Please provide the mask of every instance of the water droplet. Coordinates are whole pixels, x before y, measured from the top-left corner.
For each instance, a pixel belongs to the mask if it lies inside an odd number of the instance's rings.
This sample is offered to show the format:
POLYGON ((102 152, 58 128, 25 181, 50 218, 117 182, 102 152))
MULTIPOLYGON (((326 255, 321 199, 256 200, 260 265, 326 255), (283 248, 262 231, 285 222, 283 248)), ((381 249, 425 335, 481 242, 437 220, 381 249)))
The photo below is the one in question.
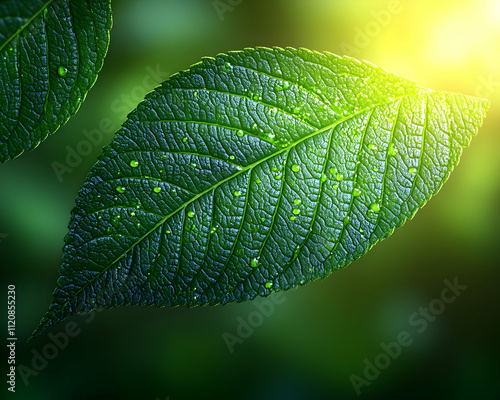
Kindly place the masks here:
POLYGON ((131 160, 130 162, 130 166, 134 168, 138 167, 139 163, 137 160, 131 160))
POLYGON ((120 193, 124 193, 126 190, 127 189, 123 186, 117 186, 116 189, 116 191, 120 193))
POLYGON ((339 187, 339 185, 338 184, 334 184, 333 186, 332 184, 333 189, 338 189, 339 187))
POLYGON ((269 139, 274 139, 275 138, 275 134, 271 133, 270 133, 267 135, 269 139))
POLYGON ((156 193, 160 193, 162 189, 160 188, 162 187, 156 186, 153 188, 153 191, 156 193))
POLYGON ((358 188, 354 188, 353 193, 352 192, 353 196, 357 197, 361 195, 362 193, 362 191, 358 188))
POLYGON ((368 148, 371 150, 377 150, 377 145, 373 143, 369 143, 371 144, 368 144, 368 148))
POLYGON ((280 175, 275 175, 274 179, 275 178, 277 180, 281 180, 282 178, 282 176, 280 175))
POLYGON ((182 140, 183 143, 186 143, 188 139, 187 137, 183 137, 182 140))
POLYGON ((323 173, 321 178, 321 182, 325 182, 327 179, 326 175, 323 173))
POLYGON ((272 282, 268 281, 265 283, 265 287, 268 289, 272 288, 273 284, 272 282))
POLYGON ((98 220, 102 220, 102 216, 99 215, 98 218, 98 220))
POLYGON ((210 234, 214 234, 218 229, 218 225, 214 226, 213 226, 210 231, 210 234))
POLYGON ((255 258, 253 258, 250 263, 251 267, 254 268, 258 267, 259 263, 259 258, 257 257, 255 258))
POLYGON ((295 215, 299 215, 301 211, 299 208, 294 208, 292 211, 293 214, 295 215))
POLYGON ((336 178, 338 181, 342 181, 344 179, 344 175, 342 173, 338 173, 336 174, 336 178))
POLYGON ((290 84, 288 81, 284 81, 283 84, 283 89, 285 90, 289 89, 291 85, 290 84))
POLYGON ((190 163, 190 167, 192 168, 196 168, 197 164, 195 163, 190 163))
POLYGON ((195 216, 195 212, 193 211, 188 211, 187 215, 189 218, 193 218, 195 216))
POLYGON ((67 68, 63 67, 64 66, 59 66, 58 68, 58 72, 59 76, 63 77, 66 76, 67 72, 68 72, 67 68))
POLYGON ((136 214, 133 210, 131 213, 130 211, 130 216, 135 216, 136 214))
POLYGON ((370 210, 374 212, 379 212, 380 210, 380 204, 378 203, 371 203, 370 206, 370 210))
POLYGON ((302 168, 299 165, 295 164, 293 165, 292 166, 292 170, 293 172, 297 172, 302 168))
POLYGON ((348 225, 350 221, 350 217, 348 216, 346 216, 343 221, 344 225, 348 225))
POLYGON ((411 174, 415 174, 417 171, 417 169, 413 167, 409 168, 408 172, 411 174))
POLYGON ((294 200, 294 204, 296 205, 300 205, 302 203, 301 199, 297 198, 294 200))
POLYGON ((332 167, 331 169, 330 167, 330 173, 333 175, 337 174, 338 172, 337 168, 332 167))
POLYGON ((263 182, 258 178, 256 180, 255 178, 255 182, 258 184, 261 184, 263 182))
POLYGON ((388 149, 388 154, 393 156, 397 154, 398 152, 398 150, 393 143, 391 143, 388 149))
POLYGON ((266 218, 262 217, 261 216, 261 221, 262 223, 266 221, 266 218))
POLYGON ((238 130, 237 132, 237 136, 242 137, 244 136, 244 131, 242 130, 238 130))
POLYGON ((234 160, 235 158, 235 156, 234 155, 230 155, 229 158, 230 160, 234 160))
POLYGON ((273 114, 277 114, 278 110, 275 106, 274 108, 271 109, 271 111, 273 114))
POLYGON ((293 215, 291 215, 290 218, 291 221, 295 221, 296 219, 297 218, 293 215))
POLYGON ((237 190, 235 191, 234 192, 234 196, 239 197, 242 195, 242 192, 238 190, 237 190))

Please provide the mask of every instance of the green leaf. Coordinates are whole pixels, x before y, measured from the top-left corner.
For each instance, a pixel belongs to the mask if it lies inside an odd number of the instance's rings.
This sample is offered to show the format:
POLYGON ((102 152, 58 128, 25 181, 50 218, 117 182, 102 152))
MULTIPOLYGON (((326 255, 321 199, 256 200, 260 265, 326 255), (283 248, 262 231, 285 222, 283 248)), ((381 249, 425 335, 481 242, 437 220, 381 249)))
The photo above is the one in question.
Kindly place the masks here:
POLYGON ((242 301, 284 290, 321 278, 357 259, 408 219, 439 190, 480 125, 489 102, 464 95, 431 91, 367 62, 303 49, 256 48, 207 59, 172 77, 145 98, 133 112, 93 168, 76 201, 65 246, 62 268, 50 308, 35 332, 34 337, 62 319, 79 312, 125 305, 191 306, 242 301))
POLYGON ((26 150, 31 150, 66 123, 70 116, 76 113, 87 93, 93 85, 102 66, 109 42, 109 32, 112 24, 110 0, 54 0, 50 1, 34 0, 5 0, 0 3, 0 163, 21 155, 26 150))

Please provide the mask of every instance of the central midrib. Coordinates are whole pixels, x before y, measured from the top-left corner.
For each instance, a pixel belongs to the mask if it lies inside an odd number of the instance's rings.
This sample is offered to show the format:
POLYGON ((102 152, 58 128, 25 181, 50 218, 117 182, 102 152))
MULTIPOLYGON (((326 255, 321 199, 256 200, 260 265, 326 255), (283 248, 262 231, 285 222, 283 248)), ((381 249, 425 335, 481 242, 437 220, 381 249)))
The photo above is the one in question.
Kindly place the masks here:
POLYGON ((56 0, 49 0, 31 17, 22 25, 18 28, 16 32, 11 35, 0 47, 0 52, 16 37, 29 25, 30 25, 33 20, 52 3, 56 0))
POLYGON ((195 201, 201 197, 215 189, 224 183, 230 180, 272 158, 282 153, 287 151, 296 146, 300 143, 313 137, 327 130, 335 128, 336 126, 365 112, 380 106, 393 103, 404 98, 418 93, 418 90, 430 91, 427 89, 416 87, 416 92, 395 97, 389 101, 375 104, 371 107, 365 108, 353 114, 340 119, 331 124, 310 133, 294 143, 275 152, 239 170, 234 174, 227 177, 194 196, 176 209, 167 215, 124 251, 107 266, 75 293, 75 297, 88 286, 97 279, 136 246, 142 242, 145 238, 179 211, 195 201))

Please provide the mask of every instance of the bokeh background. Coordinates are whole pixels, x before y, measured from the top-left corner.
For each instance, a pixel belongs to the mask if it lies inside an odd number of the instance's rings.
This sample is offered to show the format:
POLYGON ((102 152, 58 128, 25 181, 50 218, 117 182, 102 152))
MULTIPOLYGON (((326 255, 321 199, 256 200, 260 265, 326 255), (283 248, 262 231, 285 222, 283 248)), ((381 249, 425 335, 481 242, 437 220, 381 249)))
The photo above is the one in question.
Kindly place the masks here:
MULTIPOLYGON (((361 387, 361 397, 370 399, 387 398, 497 398, 500 372, 499 319, 500 300, 498 258, 500 142, 500 0, 398 0, 308 0, 152 0, 146 1, 121 0, 113 2, 114 21, 109 52, 100 76, 77 115, 35 150, 0 167, 0 247, 3 287, 17 285, 17 363, 32 368, 34 355, 43 352, 50 340, 46 335, 28 344, 24 343, 47 308, 58 275, 63 239, 77 192, 104 146, 113 138, 109 128, 117 129, 137 103, 164 78, 199 61, 202 57, 253 46, 285 46, 300 47, 363 58, 427 87, 490 98, 491 107, 483 126, 441 192, 407 224, 344 270, 279 297, 272 312, 231 353, 222 335, 226 332, 236 335, 240 319, 247 320, 257 308, 255 302, 194 309, 124 308, 73 318, 82 332, 58 353, 25 382, 18 374, 16 397, 22 399, 171 399, 345 399, 358 397, 350 378, 353 374, 363 377, 366 359, 372 362, 383 351, 380 344, 395 341, 399 333, 407 330, 414 341, 369 384, 361 387), (420 333, 408 322, 413 314, 440 296, 445 280, 455 280, 468 288, 420 333), (53 168, 55 162, 65 165, 68 154, 78 149, 86 154, 59 178, 53 168), (102 140, 90 149, 81 143, 86 140, 83 131, 103 131, 102 140)), ((63 323, 53 330, 53 335, 65 327, 63 323)))

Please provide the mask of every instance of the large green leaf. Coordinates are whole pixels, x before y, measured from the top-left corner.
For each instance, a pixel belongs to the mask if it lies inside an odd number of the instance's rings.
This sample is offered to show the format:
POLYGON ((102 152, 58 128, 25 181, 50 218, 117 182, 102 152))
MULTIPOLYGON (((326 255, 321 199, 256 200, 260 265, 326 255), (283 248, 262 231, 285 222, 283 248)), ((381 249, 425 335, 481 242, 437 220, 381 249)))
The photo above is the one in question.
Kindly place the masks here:
POLYGON ((287 289, 327 275, 356 259, 412 216, 441 187, 481 123, 489 102, 464 95, 431 91, 364 61, 306 50, 256 48, 209 58, 163 83, 134 110, 92 170, 77 199, 65 245, 61 273, 49 310, 35 332, 35 336, 69 315, 94 309, 126 305, 191 306, 241 301, 287 289))
POLYGON ((96 80, 107 51, 111 26, 111 13, 110 0, 53 0, 49 1, 37 0, 2 0, 0 4, 0 162, 4 162, 34 148, 67 121, 71 115, 75 114, 86 95, 96 80))

